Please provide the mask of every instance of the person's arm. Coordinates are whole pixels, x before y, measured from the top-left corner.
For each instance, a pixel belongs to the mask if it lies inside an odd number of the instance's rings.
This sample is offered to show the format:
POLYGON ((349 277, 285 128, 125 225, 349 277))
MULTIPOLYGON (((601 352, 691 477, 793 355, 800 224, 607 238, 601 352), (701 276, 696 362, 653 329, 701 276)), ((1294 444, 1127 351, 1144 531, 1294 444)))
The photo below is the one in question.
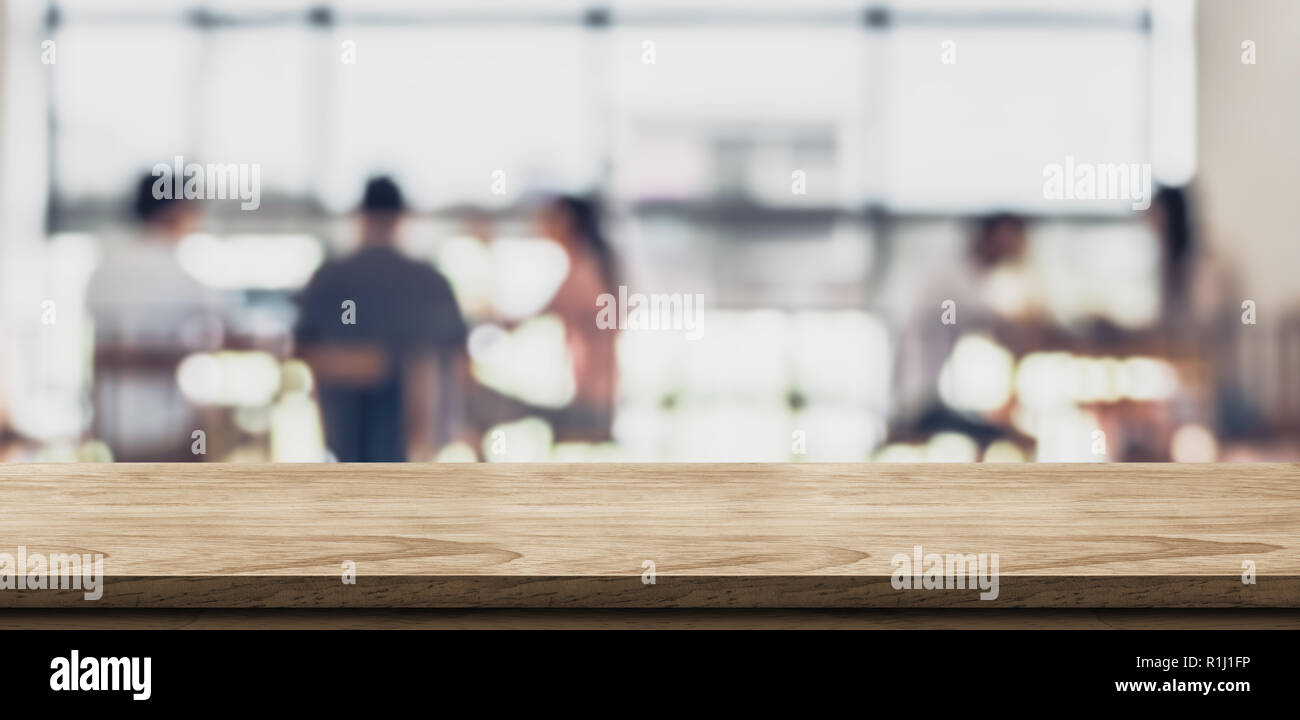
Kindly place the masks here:
POLYGON ((470 396, 474 381, 471 375, 467 353, 462 349, 440 357, 440 375, 442 379, 441 386, 444 390, 440 396, 439 413, 439 441, 441 447, 455 441, 463 442, 478 451, 481 431, 475 428, 470 419, 470 396))
POLYGON ((429 293, 430 327, 434 346, 431 359, 422 372, 432 375, 433 393, 422 393, 422 400, 429 402, 425 417, 431 419, 432 425, 427 430, 435 448, 440 449, 455 441, 463 441, 475 448, 477 441, 470 429, 468 401, 471 380, 466 347, 468 328, 460 312, 458 304, 448 282, 437 271, 433 271, 426 287, 429 293))
POLYGON ((403 370, 404 376, 402 385, 405 390, 403 403, 406 434, 407 460, 414 462, 428 462, 435 458, 441 445, 437 429, 444 424, 438 411, 441 385, 438 359, 434 352, 423 352, 412 355, 404 364, 403 370))

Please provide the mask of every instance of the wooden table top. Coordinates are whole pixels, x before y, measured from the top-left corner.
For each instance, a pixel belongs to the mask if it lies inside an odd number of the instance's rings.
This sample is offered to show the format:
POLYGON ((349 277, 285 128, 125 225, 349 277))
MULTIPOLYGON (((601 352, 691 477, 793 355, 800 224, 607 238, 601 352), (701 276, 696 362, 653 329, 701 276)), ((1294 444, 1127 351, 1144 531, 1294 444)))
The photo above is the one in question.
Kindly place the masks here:
POLYGON ((1179 607, 1300 607, 1300 465, 1048 464, 998 465, 776 464, 309 464, 0 464, 0 554, 101 553, 105 580, 102 598, 88 601, 80 590, 0 589, 0 607, 161 608, 490 608, 851 608, 968 607, 1102 608, 1179 607), (981 589, 897 589, 891 578, 918 545, 928 554, 998 556, 998 597, 981 601, 981 589), (355 562, 356 584, 343 582, 344 562, 355 562), (1255 583, 1243 582, 1243 563, 1254 563, 1255 583), (654 562, 654 584, 647 584, 645 561, 654 562))

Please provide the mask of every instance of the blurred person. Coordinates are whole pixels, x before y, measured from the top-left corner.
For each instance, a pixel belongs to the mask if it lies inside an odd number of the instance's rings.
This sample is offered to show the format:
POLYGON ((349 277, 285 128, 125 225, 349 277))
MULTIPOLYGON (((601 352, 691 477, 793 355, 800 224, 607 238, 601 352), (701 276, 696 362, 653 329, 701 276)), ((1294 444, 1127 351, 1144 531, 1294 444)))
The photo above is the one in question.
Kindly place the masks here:
POLYGON ((977 299, 993 321, 1018 322, 1035 319, 1042 314, 1045 304, 1036 272, 1031 266, 1029 255, 1029 235, 1025 220, 1020 216, 1008 213, 998 213, 981 220, 971 242, 970 255, 973 271, 970 275, 977 285, 977 299))
POLYGON ((1157 192, 1146 219, 1161 246, 1162 314, 1161 327, 1169 334, 1179 334, 1195 338, 1205 326, 1216 326, 1226 320, 1230 329, 1236 330, 1239 307, 1229 299, 1240 295, 1233 269, 1223 259, 1197 240, 1192 198, 1184 188, 1162 187, 1157 192))
POLYGON ((996 213, 979 219, 961 249, 960 263, 945 264, 933 271, 925 289, 902 315, 904 325, 899 332, 896 378, 897 412, 904 428, 937 427, 943 423, 935 419, 953 414, 938 400, 939 372, 961 336, 981 332, 1005 343, 1004 335, 1013 335, 1021 342, 1032 346, 1043 303, 1035 274, 1029 266, 1029 237, 1025 219, 1011 213, 996 213))
POLYGON ((86 299, 95 335, 92 432, 105 442, 119 461, 159 461, 197 459, 190 451, 191 433, 198 427, 196 410, 182 397, 174 372, 185 354, 218 346, 221 336, 219 295, 182 270, 176 256, 176 245, 197 226, 198 207, 195 201, 157 197, 154 192, 155 178, 146 174, 137 183, 132 210, 139 232, 127 237, 108 238, 102 247, 102 259, 89 282, 86 299))
MULTIPOLYGON (((1212 387, 1181 386, 1163 440, 1170 438, 1178 423, 1201 422, 1213 428, 1221 441, 1241 440, 1267 434, 1266 406, 1295 391, 1294 373, 1285 365, 1268 361, 1277 350, 1270 328, 1261 333, 1255 326, 1243 324, 1241 299, 1246 297, 1230 258, 1214 252, 1198 238, 1192 193, 1182 188, 1163 187, 1158 190, 1146 218, 1161 245, 1162 293, 1162 317, 1159 327, 1170 355, 1203 368, 1199 376, 1213 381, 1212 387)), ((1238 446, 1243 455, 1252 451, 1246 446, 1238 446)))
POLYGON ((1181 188, 1162 187, 1157 192, 1146 217, 1161 246, 1162 282, 1164 297, 1162 308, 1166 316, 1166 324, 1188 309, 1189 289, 1196 250, 1194 244, 1187 196, 1181 188))
POLYGON ((387 462, 434 459, 437 448, 450 439, 457 416, 455 408, 467 329, 448 281, 430 265, 407 258, 395 246, 406 207, 401 191, 391 178, 381 177, 368 181, 360 210, 361 246, 353 255, 322 264, 298 297, 299 316, 294 335, 298 351, 315 375, 328 449, 342 462, 387 462))
POLYGON ((559 196, 544 204, 537 215, 537 226, 541 235, 554 241, 562 247, 568 258, 570 269, 544 312, 556 314, 564 324, 566 346, 570 356, 576 385, 575 397, 568 407, 554 419, 557 441, 605 442, 610 440, 617 384, 616 331, 599 328, 595 321, 598 296, 607 293, 618 294, 615 266, 612 252, 600 228, 599 209, 594 201, 572 196, 559 196))

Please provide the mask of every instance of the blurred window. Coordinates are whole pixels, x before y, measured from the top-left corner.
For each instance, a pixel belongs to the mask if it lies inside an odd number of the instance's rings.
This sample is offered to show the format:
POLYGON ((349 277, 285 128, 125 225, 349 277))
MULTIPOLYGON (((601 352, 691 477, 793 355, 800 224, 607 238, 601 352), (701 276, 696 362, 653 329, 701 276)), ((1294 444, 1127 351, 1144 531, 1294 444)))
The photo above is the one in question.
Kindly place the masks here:
POLYGON ((62 202, 89 201, 102 212, 133 175, 179 153, 206 162, 260 162, 267 203, 310 199, 337 213, 351 209, 365 175, 381 170, 399 176, 417 208, 429 210, 462 204, 511 205, 533 189, 606 189, 625 202, 745 200, 776 207, 820 206, 858 208, 870 202, 903 211, 969 213, 996 207, 1043 212, 1042 167, 1073 155, 1082 162, 1154 162, 1156 178, 1185 180, 1194 165, 1191 3, 1129 0, 1043 4, 1012 0, 893 2, 873 7, 837 0, 724 4, 619 0, 600 12, 570 0, 499 4, 336 1, 324 14, 307 2, 210 2, 185 12, 156 1, 60 2, 59 59, 53 68, 55 191, 62 202), (810 191, 802 198, 789 192, 791 167, 805 171, 810 191))

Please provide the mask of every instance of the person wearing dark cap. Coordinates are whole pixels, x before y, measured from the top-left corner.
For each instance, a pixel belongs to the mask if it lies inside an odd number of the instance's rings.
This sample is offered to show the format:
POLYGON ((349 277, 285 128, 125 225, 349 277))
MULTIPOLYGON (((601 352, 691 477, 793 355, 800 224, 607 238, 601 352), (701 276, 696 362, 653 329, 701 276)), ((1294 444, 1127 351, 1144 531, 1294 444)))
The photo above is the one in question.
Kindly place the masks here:
POLYGON ((362 246, 348 257, 327 262, 320 267, 297 298, 299 315, 294 334, 298 351, 314 372, 329 450, 342 462, 386 462, 432 459, 433 450, 451 439, 453 412, 448 399, 456 389, 449 379, 463 352, 467 330, 448 281, 430 265, 407 258, 394 245, 406 207, 400 190, 394 181, 382 176, 368 181, 360 210, 362 246))

